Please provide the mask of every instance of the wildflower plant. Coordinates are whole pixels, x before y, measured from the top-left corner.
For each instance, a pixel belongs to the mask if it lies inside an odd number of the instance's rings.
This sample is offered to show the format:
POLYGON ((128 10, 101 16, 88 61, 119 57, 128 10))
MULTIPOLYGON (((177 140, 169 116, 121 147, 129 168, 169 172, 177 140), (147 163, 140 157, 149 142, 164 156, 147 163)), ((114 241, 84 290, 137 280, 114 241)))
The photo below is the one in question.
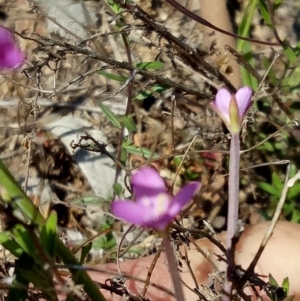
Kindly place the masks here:
POLYGON ((135 200, 119 200, 112 203, 112 211, 115 216, 127 222, 144 227, 156 230, 163 238, 164 245, 169 264, 171 274, 176 294, 177 300, 184 300, 180 279, 178 274, 176 262, 169 238, 168 233, 168 227, 172 221, 186 204, 188 203, 199 189, 201 185, 199 182, 192 182, 183 187, 174 197, 170 197, 164 182, 158 173, 153 169, 148 167, 144 167, 137 171, 133 176, 131 181, 135 198, 135 200))
POLYGON ((238 213, 239 205, 239 178, 240 156, 240 141, 239 134, 244 116, 251 104, 252 92, 251 88, 247 87, 241 87, 234 96, 227 90, 223 88, 217 92, 215 101, 211 104, 215 111, 223 121, 231 134, 229 172, 229 177, 228 184, 229 188, 228 195, 228 205, 227 228, 227 238, 226 242, 227 248, 227 259, 228 263, 227 270, 227 279, 230 280, 230 276, 234 265, 234 253, 232 241, 237 230, 238 213))
POLYGON ((134 174, 131 181, 133 188, 135 197, 135 201, 127 200, 121 200, 113 202, 112 206, 112 210, 115 215, 123 220, 139 226, 151 228, 159 232, 164 232, 167 230, 168 226, 180 211, 191 199, 200 186, 200 184, 195 182, 188 184, 184 187, 172 199, 169 195, 167 189, 163 180, 153 168, 144 167, 134 174))

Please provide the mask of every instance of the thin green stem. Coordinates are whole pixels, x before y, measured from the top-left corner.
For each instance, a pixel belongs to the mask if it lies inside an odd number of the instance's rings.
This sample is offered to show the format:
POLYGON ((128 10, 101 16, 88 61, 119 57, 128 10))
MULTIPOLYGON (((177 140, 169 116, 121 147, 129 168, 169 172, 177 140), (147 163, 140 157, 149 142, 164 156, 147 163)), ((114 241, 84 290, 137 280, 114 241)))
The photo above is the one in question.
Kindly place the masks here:
POLYGON ((174 287, 176 301, 185 301, 181 283, 181 279, 178 272, 176 260, 171 244, 170 239, 168 234, 167 234, 163 236, 163 242, 167 259, 168 260, 169 268, 174 287))

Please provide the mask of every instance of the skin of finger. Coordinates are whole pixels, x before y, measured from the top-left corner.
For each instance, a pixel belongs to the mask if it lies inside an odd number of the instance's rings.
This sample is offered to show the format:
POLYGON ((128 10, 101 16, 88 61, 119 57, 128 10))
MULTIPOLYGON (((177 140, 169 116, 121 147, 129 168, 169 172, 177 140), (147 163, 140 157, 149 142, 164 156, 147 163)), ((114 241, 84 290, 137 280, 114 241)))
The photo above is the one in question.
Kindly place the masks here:
MULTIPOLYGON (((280 221, 277 225, 275 230, 256 267, 255 270, 266 282, 269 272, 281 284, 282 280, 288 276, 290 284, 290 293, 296 296, 295 300, 300 300, 300 279, 299 275, 300 267, 300 261, 299 257, 300 247, 299 232, 300 234, 300 225, 294 224, 288 222, 280 221)), ((247 227, 244 232, 236 248, 235 257, 237 265, 239 264, 246 269, 256 253, 263 238, 270 224, 268 221, 254 226, 247 227)), ((209 274, 216 271, 211 263, 210 263, 194 248, 188 249, 188 258, 197 279, 198 284, 206 284, 209 274)), ((122 273, 128 274, 145 280, 154 256, 151 256, 140 259, 127 261, 121 264, 121 269, 122 273)), ((150 280, 168 289, 172 289, 166 260, 163 254, 157 264, 153 272, 150 280)), ((206 253, 219 270, 225 270, 226 264, 218 259, 220 258, 216 255, 223 255, 220 250, 206 239, 202 239, 197 242, 199 247, 206 253)), ((152 300, 173 300, 168 294, 149 285, 146 297, 152 300)), ((131 280, 127 280, 126 284, 129 291, 135 295, 140 294, 144 287, 143 283, 131 280)), ((193 288, 195 286, 191 276, 184 264, 181 275, 183 281, 193 288)), ((95 272, 88 272, 94 281, 103 282, 112 276, 109 274, 95 272)), ((99 266, 100 270, 104 270, 108 273, 117 273, 116 265, 112 264, 99 266)), ((197 300, 197 296, 192 292, 184 287, 186 300, 192 301, 197 300)), ((121 300, 115 295, 102 291, 109 300, 121 300)), ((219 234, 219 239, 225 241, 225 233, 219 234)), ((263 300, 268 300, 265 296, 263 300)))
MULTIPOLYGON (((300 229, 300 225, 291 223, 284 221, 279 221, 272 236, 262 254, 255 268, 255 272, 266 282, 268 282, 269 273, 273 276, 280 285, 284 278, 288 276, 290 286, 289 295, 295 295, 295 300, 300 300, 300 279, 299 275, 300 267, 300 242, 299 237, 300 229)), ((237 265, 241 265, 246 270, 257 252, 266 232, 270 226, 270 222, 265 222, 252 226, 246 227, 236 247, 235 256, 235 261, 237 265)), ((212 272, 211 267, 213 266, 207 262, 202 260, 193 248, 190 253, 192 268, 195 272, 199 283, 205 283, 208 274, 212 272)), ((219 260, 222 252, 206 240, 199 240, 198 245, 209 253, 210 258, 220 271, 226 271, 226 263, 219 260)), ((219 239, 225 242, 225 232, 219 235, 219 239)), ((263 295, 263 300, 268 300, 267 296, 263 295)))
MULTIPOLYGON (((300 267, 300 241, 299 237, 300 231, 300 225, 291 223, 284 221, 279 221, 276 226, 275 230, 262 255, 256 266, 255 271, 257 274, 262 275, 261 277, 264 281, 268 281, 269 272, 274 277, 279 284, 281 284, 284 278, 288 276, 290 287, 289 295, 294 295, 296 296, 294 300, 300 300, 300 279, 299 275, 300 267)), ((271 223, 262 223, 246 229, 245 234, 242 238, 241 243, 237 246, 237 250, 235 256, 237 264, 241 264, 244 268, 248 267, 252 259, 255 255, 262 240, 270 224, 271 223)))

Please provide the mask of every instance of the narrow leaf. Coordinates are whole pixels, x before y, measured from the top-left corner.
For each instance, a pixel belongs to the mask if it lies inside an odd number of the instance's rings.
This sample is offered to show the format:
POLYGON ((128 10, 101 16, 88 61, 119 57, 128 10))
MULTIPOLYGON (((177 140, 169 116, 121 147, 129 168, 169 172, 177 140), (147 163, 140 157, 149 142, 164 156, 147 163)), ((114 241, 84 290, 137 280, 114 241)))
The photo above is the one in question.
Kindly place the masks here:
POLYGON ((13 254, 14 256, 18 258, 22 255, 23 251, 17 243, 4 232, 0 233, 0 244, 4 246, 3 247, 13 254))
POLYGON ((271 285, 277 288, 279 287, 279 285, 275 279, 270 273, 269 276, 269 281, 270 285, 271 285))
POLYGON ((145 70, 151 70, 149 69, 156 70, 161 69, 165 66, 164 65, 162 62, 158 61, 155 61, 151 62, 146 62, 136 63, 134 64, 135 68, 145 70))
POLYGON ((289 189, 287 197, 289 199, 291 199, 299 195, 300 193, 300 184, 297 184, 295 185, 289 189))
POLYGON ((143 100, 148 97, 152 95, 153 93, 153 91, 160 94, 169 89, 169 86, 158 84, 151 86, 150 88, 144 91, 142 91, 138 94, 135 97, 134 95, 134 100, 143 100))
POLYGON ((291 63, 295 64, 297 61, 297 55, 295 54, 295 50, 291 47, 289 45, 285 45, 284 48, 285 55, 286 55, 291 63))
POLYGON ((103 71, 101 70, 96 72, 100 75, 102 75, 109 79, 117 81, 123 83, 125 83, 128 78, 127 78, 123 76, 116 75, 105 71, 103 71))
POLYGON ((264 0, 259 0, 258 5, 260 12, 266 24, 271 24, 271 20, 269 12, 266 4, 264 0))
POLYGON ((103 104, 104 103, 99 102, 99 106, 109 121, 116 127, 120 129, 122 128, 122 127, 119 121, 115 115, 108 107, 103 104))
POLYGON ((18 224, 13 228, 12 233, 15 240, 26 253, 31 257, 36 259, 36 261, 42 264, 42 260, 38 255, 38 253, 34 245, 33 246, 32 238, 27 229, 23 228, 25 227, 20 224, 18 224))
POLYGON ((25 253, 24 252, 20 259, 17 260, 15 266, 15 278, 9 290, 8 295, 6 299, 6 301, 26 301, 27 299, 27 294, 29 283, 29 282, 23 275, 22 270, 31 270, 33 263, 33 259, 30 257, 25 253))
POLYGON ((81 248, 81 251, 80 264, 83 264, 92 247, 92 242, 91 242, 87 244, 81 248))
POLYGON ((158 156, 159 155, 155 154, 148 149, 143 147, 137 147, 133 145, 126 145, 122 147, 128 152, 128 153, 142 156, 143 157, 148 159, 149 158, 158 158, 158 156))
POLYGON ((38 224, 44 222, 43 218, 31 201, 24 192, 21 188, 19 184, 13 177, 0 159, 0 185, 4 187, 9 195, 13 201, 10 202, 13 207, 18 207, 22 212, 24 214, 32 221, 38 224))
POLYGON ((122 119, 122 120, 124 124, 124 125, 130 133, 132 133, 136 131, 136 126, 133 120, 127 116, 123 116, 122 119))
POLYGON ((290 278, 286 277, 283 279, 282 286, 285 290, 288 295, 289 289, 289 279, 290 278))
MULTIPOLYGON (((42 225, 44 223, 44 219, 38 210, 33 204, 32 202, 26 195, 19 185, 5 166, 0 159, 0 184, 5 188, 12 199, 18 198, 20 200, 10 202, 17 206, 23 213, 27 215, 30 220, 36 224, 42 225)), ((105 301, 105 299, 101 292, 97 286, 94 282, 89 276, 86 271, 75 271, 71 269, 70 272, 75 276, 79 275, 79 280, 81 284, 84 284, 85 291, 88 295, 90 299, 94 300, 105 301)), ((74 256, 56 235, 56 240, 57 254, 62 260, 65 264, 78 264, 74 256)), ((15 291, 11 292, 12 287, 9 292, 9 295, 6 300, 10 301, 23 300, 23 297, 18 298, 18 290, 16 293, 15 291)), ((25 283, 21 293, 26 297, 27 293, 27 283, 25 283)), ((22 256, 27 254, 23 252, 22 256)))
POLYGON ((277 190, 278 189, 274 187, 274 186, 264 182, 258 182, 257 185, 258 187, 272 195, 273 195, 278 198, 280 197, 281 193, 281 191, 277 190))
POLYGON ((277 173, 273 172, 272 175, 272 183, 275 188, 276 186, 276 189, 280 192, 281 192, 283 188, 283 184, 280 178, 277 173))
MULTIPOLYGON (((249 37, 250 28, 254 14, 258 1, 259 0, 253 0, 248 3, 248 4, 243 15, 243 17, 238 29, 238 35, 245 37, 249 37)), ((237 43, 237 49, 239 52, 243 52, 244 54, 245 59, 253 66, 254 62, 253 63, 253 58, 251 46, 251 43, 243 40, 238 40, 237 43)), ((249 74, 249 73, 245 68, 241 67, 241 72, 244 86, 245 85, 247 85, 251 87, 255 90, 257 90, 258 86, 257 80, 249 74)))
POLYGON ((55 241, 57 222, 57 216, 56 212, 52 211, 48 219, 41 229, 41 233, 40 238, 41 236, 41 242, 44 248, 50 256, 54 259, 55 255, 55 241))

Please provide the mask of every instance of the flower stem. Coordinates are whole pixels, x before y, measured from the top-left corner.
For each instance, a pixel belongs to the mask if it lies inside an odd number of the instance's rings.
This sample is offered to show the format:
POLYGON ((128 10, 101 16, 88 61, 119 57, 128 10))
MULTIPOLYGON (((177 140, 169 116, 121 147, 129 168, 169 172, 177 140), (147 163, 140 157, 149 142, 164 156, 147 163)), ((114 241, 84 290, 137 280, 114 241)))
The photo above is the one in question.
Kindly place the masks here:
POLYGON ((168 261, 169 266, 169 270, 171 275, 174 287, 176 301, 185 301, 181 283, 181 279, 178 272, 177 267, 176 259, 171 244, 170 239, 168 234, 164 234, 166 235, 163 235, 163 242, 167 259, 168 261))
POLYGON ((230 151, 229 174, 229 179, 228 183, 229 189, 228 205, 227 228, 227 239, 226 243, 227 249, 227 263, 228 261, 227 270, 227 279, 230 278, 231 273, 234 266, 234 252, 232 244, 232 240, 235 235, 237 228, 238 215, 239 203, 239 179, 240 157, 240 142, 239 133, 235 134, 232 134, 231 140, 230 151))

